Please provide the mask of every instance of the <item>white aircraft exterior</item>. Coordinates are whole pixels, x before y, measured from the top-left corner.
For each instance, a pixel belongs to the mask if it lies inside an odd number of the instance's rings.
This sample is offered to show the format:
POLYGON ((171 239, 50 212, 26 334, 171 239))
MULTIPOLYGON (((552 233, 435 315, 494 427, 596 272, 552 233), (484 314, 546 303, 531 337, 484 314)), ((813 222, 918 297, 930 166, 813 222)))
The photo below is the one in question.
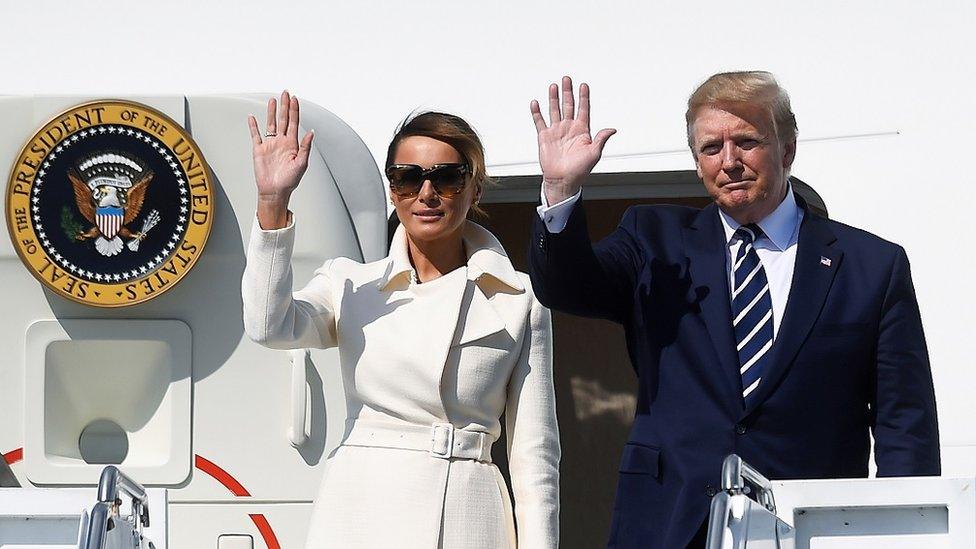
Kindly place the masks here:
MULTIPOLYGON (((944 478, 976 478, 976 362, 971 349, 976 331, 976 264, 972 247, 973 126, 976 107, 972 2, 746 3, 582 2, 290 2, 74 2, 58 0, 42 4, 5 2, 0 8, 4 31, 0 36, 1 101, 42 97, 35 105, 70 106, 70 96, 170 102, 177 117, 182 96, 221 125, 191 128, 216 172, 234 218, 226 218, 225 235, 240 231, 230 244, 208 243, 214 261, 231 254, 240 259, 208 269, 238 268, 252 219, 254 196, 245 113, 263 114, 262 100, 286 87, 309 106, 310 121, 339 129, 364 181, 363 199, 346 207, 344 222, 312 220, 306 226, 346 234, 324 248, 311 234, 300 240, 295 282, 300 284, 329 253, 376 259, 384 253, 386 206, 378 168, 398 122, 413 110, 437 109, 459 114, 472 123, 484 140, 491 176, 537 175, 535 135, 528 108, 530 99, 545 99, 548 84, 567 74, 591 85, 593 129, 616 127, 596 172, 657 172, 695 169, 686 141, 683 115, 688 94, 712 72, 753 68, 771 71, 790 94, 801 134, 792 173, 820 195, 831 217, 903 245, 908 252, 928 344, 938 404, 944 478), (225 100, 236 106, 206 110, 208 104, 225 100)), ((293 397, 289 355, 257 348, 234 324, 232 329, 207 328, 191 335, 196 346, 207 333, 221 337, 222 366, 192 378, 194 457, 210 446, 223 459, 213 460, 252 494, 244 497, 197 460, 191 481, 144 483, 168 488, 169 547, 212 547, 219 534, 252 535, 258 548, 269 539, 250 515, 266 514, 283 548, 300 545, 327 452, 338 443, 341 407, 331 351, 313 353, 331 430, 313 452, 296 450, 289 442, 293 397)), ((4 356, 0 358, 0 454, 23 447, 32 407, 24 336, 36 320, 132 317, 59 302, 25 272, 8 239, 1 238, 0 261, 4 356)), ((327 189, 311 187, 329 171, 325 161, 311 168, 295 210, 309 220, 340 196, 359 196, 348 178, 327 189)), ((11 468, 24 487, 92 486, 98 479, 32 482, 22 460, 11 468)), ((218 312, 239 307, 239 294, 217 290, 218 312)), ((0 128, 0 143, 15 147, 31 134, 0 128)), ((192 333, 207 315, 187 313, 192 333)), ((134 317, 149 318, 159 309, 147 305, 134 317)), ((206 321, 239 323, 238 316, 206 321)), ((4 125, 37 128, 16 120, 4 125)), ((4 150, 5 163, 18 151, 4 150)))

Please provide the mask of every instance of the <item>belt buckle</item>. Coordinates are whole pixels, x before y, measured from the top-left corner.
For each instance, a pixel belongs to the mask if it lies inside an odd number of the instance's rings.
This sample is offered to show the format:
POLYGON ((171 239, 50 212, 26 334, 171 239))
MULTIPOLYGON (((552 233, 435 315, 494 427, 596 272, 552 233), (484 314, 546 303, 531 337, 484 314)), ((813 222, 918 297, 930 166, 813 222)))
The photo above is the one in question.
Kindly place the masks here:
POLYGON ((431 428, 431 447, 429 451, 431 456, 441 459, 449 459, 453 457, 454 439, 454 426, 450 423, 434 423, 431 428))

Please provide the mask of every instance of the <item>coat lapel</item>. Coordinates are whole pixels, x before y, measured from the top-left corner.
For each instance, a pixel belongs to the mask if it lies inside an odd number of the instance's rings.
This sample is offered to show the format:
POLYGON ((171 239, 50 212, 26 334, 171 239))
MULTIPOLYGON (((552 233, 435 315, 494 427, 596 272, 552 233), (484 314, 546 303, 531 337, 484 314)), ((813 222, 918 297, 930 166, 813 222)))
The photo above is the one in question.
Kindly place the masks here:
POLYGON ((797 195, 797 202, 805 211, 799 234, 793 278, 785 312, 772 350, 773 355, 758 389, 758 394, 746 411, 746 416, 767 399, 784 377, 813 326, 820 315, 827 295, 843 257, 843 251, 830 246, 837 239, 824 219, 809 211, 804 202, 797 195))
POLYGON ((485 337, 505 329, 506 324, 477 282, 468 285, 467 291, 471 292, 470 304, 466 315, 460 319, 461 324, 457 327, 460 333, 457 344, 462 345, 485 337))
POLYGON ((725 239, 716 205, 712 204, 702 210, 688 227, 683 228, 683 233, 692 280, 695 288, 704 288, 708 290, 701 302, 702 313, 721 372, 722 385, 730 389, 732 394, 738 396, 741 392, 737 357, 731 320, 731 310, 726 261, 725 239))
POLYGON ((507 325, 504 311, 497 309, 499 300, 490 298, 500 293, 507 294, 523 294, 525 289, 518 275, 501 245, 498 241, 488 230, 473 222, 468 222, 465 227, 463 236, 466 250, 468 254, 468 278, 474 284, 469 284, 466 291, 471 292, 468 308, 458 327, 457 344, 464 344, 487 336, 505 329, 507 325))

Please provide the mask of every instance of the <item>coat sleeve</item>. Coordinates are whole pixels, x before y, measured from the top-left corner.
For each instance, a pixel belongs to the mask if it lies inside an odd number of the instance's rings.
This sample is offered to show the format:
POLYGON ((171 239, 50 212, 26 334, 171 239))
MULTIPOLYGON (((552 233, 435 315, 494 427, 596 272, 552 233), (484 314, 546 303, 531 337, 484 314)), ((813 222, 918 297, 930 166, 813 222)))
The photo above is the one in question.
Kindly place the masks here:
POLYGON ((247 258, 242 280, 243 311, 245 332, 253 341, 268 347, 278 349, 333 347, 337 345, 336 327, 330 271, 331 259, 316 271, 312 280, 300 291, 292 292, 293 279, 291 261, 294 244, 294 221, 284 228, 275 230, 262 230, 255 218, 248 247, 247 258))
POLYGON ((935 394, 918 305, 911 279, 908 257, 900 246, 894 263, 884 301, 879 329, 874 400, 871 404, 874 412, 873 433, 875 441, 875 457, 878 477, 936 475, 941 473, 939 438, 935 394))
POLYGON ((578 200, 565 228, 558 233, 550 233, 539 216, 535 216, 529 251, 530 276, 538 298, 546 307, 576 315, 601 318, 623 323, 629 316, 637 279, 643 264, 643 254, 634 236, 637 232, 637 218, 634 208, 628 209, 615 231, 594 245, 589 237, 583 201, 578 200))
POLYGON ((552 337, 550 312, 533 297, 529 324, 518 360, 509 383, 506 410, 506 432, 508 444, 509 466, 515 503, 515 512, 518 534, 518 547, 537 549, 553 549, 559 546, 559 463, 561 455, 556 414, 552 366, 552 337))

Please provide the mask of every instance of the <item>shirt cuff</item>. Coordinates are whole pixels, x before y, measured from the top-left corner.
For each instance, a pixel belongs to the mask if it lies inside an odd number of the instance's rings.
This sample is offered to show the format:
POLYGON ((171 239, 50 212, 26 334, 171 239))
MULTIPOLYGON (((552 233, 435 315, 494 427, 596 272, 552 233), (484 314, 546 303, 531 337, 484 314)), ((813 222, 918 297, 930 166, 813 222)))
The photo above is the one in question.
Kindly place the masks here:
POLYGON ((565 227, 576 203, 581 198, 582 188, 574 195, 554 205, 549 206, 545 193, 545 182, 543 182, 541 193, 541 204, 537 208, 537 213, 543 221, 549 233, 553 234, 561 232, 565 227))

